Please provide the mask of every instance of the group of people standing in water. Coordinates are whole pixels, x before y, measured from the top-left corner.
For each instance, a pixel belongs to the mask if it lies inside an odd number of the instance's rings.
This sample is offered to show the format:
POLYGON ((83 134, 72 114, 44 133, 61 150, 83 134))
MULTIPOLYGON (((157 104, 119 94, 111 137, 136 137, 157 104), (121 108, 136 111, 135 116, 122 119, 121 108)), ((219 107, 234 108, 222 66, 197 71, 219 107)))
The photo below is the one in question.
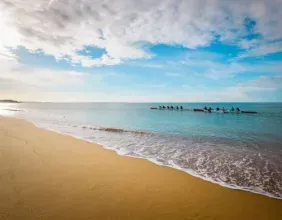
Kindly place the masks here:
POLYGON ((170 110, 168 109, 173 110, 174 109, 179 110, 183 110, 183 106, 178 107, 180 106, 173 107, 175 106, 159 106, 159 109, 166 109, 170 110))
MULTIPOLYGON (((225 112, 229 110, 227 109, 226 109, 223 107, 222 109, 218 107, 217 106, 216 111, 221 111, 225 112)), ((205 105, 204 110, 210 111, 215 110, 210 107, 208 109, 205 105)), ((241 111, 237 106, 236 110, 236 112, 240 112, 241 111)), ((235 110, 233 106, 230 110, 232 112, 234 112, 235 110)))

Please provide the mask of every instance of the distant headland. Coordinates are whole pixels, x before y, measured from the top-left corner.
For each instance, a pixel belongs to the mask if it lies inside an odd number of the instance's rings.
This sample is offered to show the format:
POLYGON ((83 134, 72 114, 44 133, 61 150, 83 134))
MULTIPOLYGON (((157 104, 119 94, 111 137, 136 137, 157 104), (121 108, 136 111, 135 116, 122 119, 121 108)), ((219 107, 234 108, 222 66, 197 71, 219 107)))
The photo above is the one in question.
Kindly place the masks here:
POLYGON ((8 99, 4 99, 6 100, 0 100, 0 103, 21 103, 19 101, 8 99))

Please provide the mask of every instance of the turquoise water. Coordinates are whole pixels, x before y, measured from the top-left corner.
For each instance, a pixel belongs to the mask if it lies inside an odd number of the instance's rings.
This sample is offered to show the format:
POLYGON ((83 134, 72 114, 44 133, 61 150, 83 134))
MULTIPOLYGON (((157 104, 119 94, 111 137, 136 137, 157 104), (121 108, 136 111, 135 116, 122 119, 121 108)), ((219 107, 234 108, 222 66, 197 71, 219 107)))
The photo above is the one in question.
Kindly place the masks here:
POLYGON ((106 148, 114 150, 123 155, 145 158, 160 165, 170 166, 184 171, 199 177, 228 187, 246 190, 282 199, 282 103, 156 103, 136 104, 114 103, 20 103, 18 104, 0 104, 0 114, 24 118, 33 122, 38 126, 54 130, 101 144, 106 148), (201 108, 205 106, 214 108, 219 107, 224 107, 228 109, 238 107, 242 110, 257 111, 258 115, 209 113, 186 111, 167 111, 153 110, 149 108, 160 105, 182 106, 186 109, 201 108))

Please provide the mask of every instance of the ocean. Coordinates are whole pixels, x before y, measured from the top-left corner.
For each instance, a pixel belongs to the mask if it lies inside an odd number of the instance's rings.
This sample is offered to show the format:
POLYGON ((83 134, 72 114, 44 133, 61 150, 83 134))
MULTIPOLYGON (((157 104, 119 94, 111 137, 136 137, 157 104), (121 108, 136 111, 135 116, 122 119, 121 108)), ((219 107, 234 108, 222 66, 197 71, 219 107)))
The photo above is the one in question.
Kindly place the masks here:
POLYGON ((244 190, 276 198, 282 199, 282 103, 0 103, 0 115, 21 118, 33 122, 36 126, 66 134, 92 142, 100 144, 105 148, 113 150, 122 155, 147 159, 159 165, 172 167, 208 181, 230 188, 244 190), (238 107, 242 110, 257 111, 259 114, 232 114, 208 113, 188 111, 169 111, 151 110, 150 107, 156 107, 160 105, 178 106, 182 105, 185 109, 202 108, 206 106, 225 108, 238 107))

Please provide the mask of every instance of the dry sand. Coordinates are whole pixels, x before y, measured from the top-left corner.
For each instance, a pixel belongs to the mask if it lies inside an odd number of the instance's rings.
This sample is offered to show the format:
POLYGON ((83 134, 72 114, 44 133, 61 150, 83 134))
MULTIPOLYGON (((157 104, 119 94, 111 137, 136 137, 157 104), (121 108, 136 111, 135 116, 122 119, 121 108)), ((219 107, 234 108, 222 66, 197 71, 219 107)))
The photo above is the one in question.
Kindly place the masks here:
POLYGON ((22 120, 0 117, 0 219, 50 219, 67 220, 94 219, 100 220, 107 219, 173 219, 222 219, 227 220, 234 219, 238 220, 265 219, 282 219, 282 201, 247 192, 225 188, 199 179, 177 170, 170 168, 156 165, 145 160, 119 156, 115 152, 105 149, 100 146, 53 132, 37 128, 30 123, 22 120))

